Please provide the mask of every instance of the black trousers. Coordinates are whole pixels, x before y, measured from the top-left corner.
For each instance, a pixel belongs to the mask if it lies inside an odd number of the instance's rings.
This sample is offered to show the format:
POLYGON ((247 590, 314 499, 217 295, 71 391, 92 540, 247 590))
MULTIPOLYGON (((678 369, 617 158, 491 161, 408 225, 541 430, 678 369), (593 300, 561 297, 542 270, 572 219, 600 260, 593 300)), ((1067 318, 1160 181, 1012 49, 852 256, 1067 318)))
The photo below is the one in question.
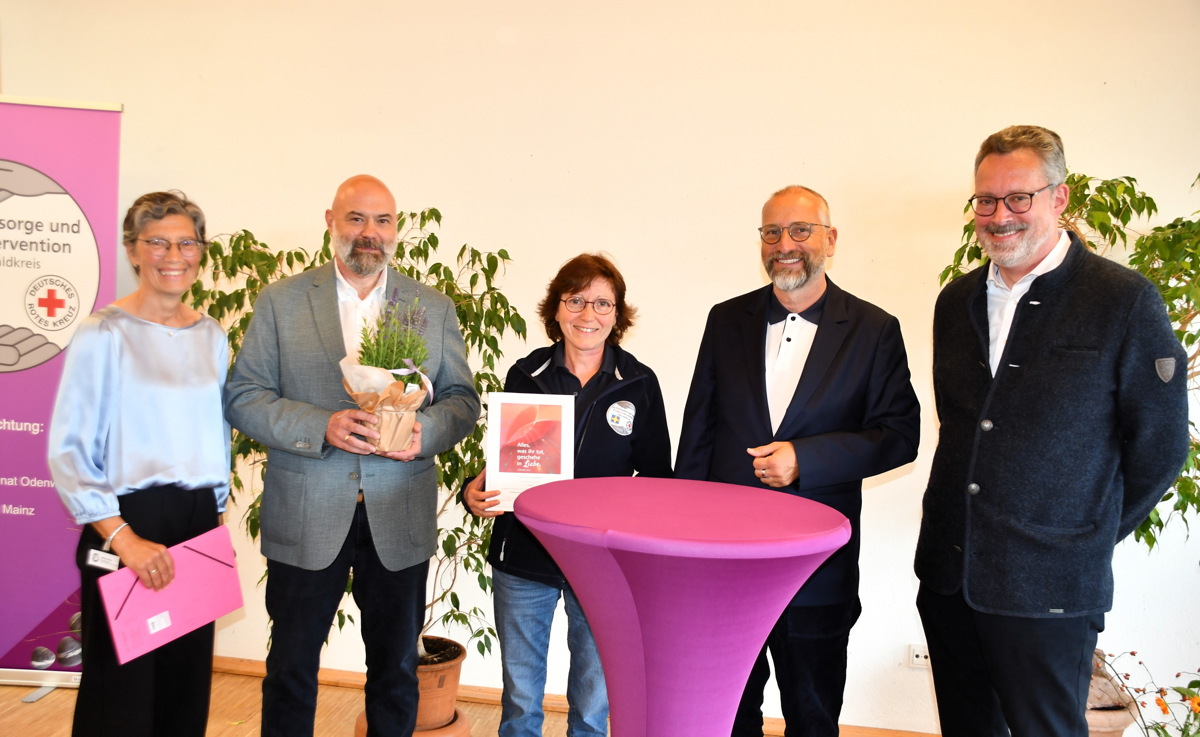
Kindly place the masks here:
POLYGON ((429 561, 397 571, 387 570, 377 556, 364 504, 359 503, 349 533, 335 561, 325 569, 313 571, 269 560, 265 604, 273 623, 263 690, 262 737, 310 737, 313 733, 321 651, 353 570, 352 595, 360 610, 358 625, 364 642, 367 672, 365 690, 368 737, 409 737, 414 731, 418 696, 417 667, 417 642, 423 622, 429 561))
POLYGON ((838 724, 846 679, 848 635, 861 612, 860 601, 855 601, 815 607, 788 607, 773 628, 753 667, 735 718, 732 737, 763 737, 763 715, 761 710, 765 686, 771 674, 766 655, 769 650, 780 692, 786 737, 838 737, 838 724))
MULTIPOLYGON (((82 673, 74 715, 72 737, 205 737, 211 689, 214 626, 208 625, 119 666, 96 580, 108 571, 85 565, 87 550, 101 548, 104 541, 89 524, 84 526, 77 550, 77 561, 81 574, 81 609, 82 673)), ((186 490, 171 485, 144 489, 119 497, 121 516, 139 536, 170 547, 216 527, 218 518, 213 489, 186 490)))
POLYGON ((960 592, 947 596, 920 587, 916 601, 927 640, 943 737, 1088 737, 1085 711, 1094 648, 1105 623, 1103 613, 1071 617, 1033 618, 986 614, 970 608, 960 592))

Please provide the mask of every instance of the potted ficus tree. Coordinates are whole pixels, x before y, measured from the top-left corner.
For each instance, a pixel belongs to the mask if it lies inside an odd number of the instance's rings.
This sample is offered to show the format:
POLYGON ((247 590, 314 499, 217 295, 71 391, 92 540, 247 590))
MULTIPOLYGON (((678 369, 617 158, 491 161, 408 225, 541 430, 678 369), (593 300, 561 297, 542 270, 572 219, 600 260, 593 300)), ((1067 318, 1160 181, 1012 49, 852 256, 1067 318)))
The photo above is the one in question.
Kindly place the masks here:
MULTIPOLYGON (((461 580, 469 580, 487 594, 492 588, 484 557, 491 531, 490 520, 463 513, 454 498, 468 475, 483 465, 485 427, 483 418, 456 448, 437 456, 440 489, 438 547, 432 563, 426 622, 419 645, 424 669, 436 670, 434 681, 444 681, 442 663, 461 659, 472 645, 481 654, 490 653, 496 632, 478 607, 465 608, 456 589, 461 580), (437 623, 444 628, 462 628, 467 634, 465 645, 425 634, 437 623)), ((482 395, 502 389, 502 380, 496 373, 497 360, 503 356, 499 340, 508 330, 523 339, 526 334, 525 321, 496 284, 497 277, 510 258, 506 251, 485 252, 463 244, 451 264, 437 261, 439 238, 433 228, 441 224, 441 214, 436 208, 398 214, 399 243, 391 265, 403 274, 445 293, 455 304, 461 330, 474 370, 475 389, 482 395)), ((211 241, 201 263, 202 277, 191 289, 189 303, 226 325, 232 355, 236 355, 251 319, 253 302, 266 284, 332 260, 329 232, 325 233, 322 248, 311 254, 302 249, 276 251, 244 229, 226 238, 211 241)), ((359 362, 397 370, 392 376, 404 383, 420 384, 420 367, 423 362, 420 307, 400 308, 393 304, 394 310, 381 316, 381 324, 366 327, 364 344, 370 343, 366 355, 360 352, 359 362)), ((234 494, 253 494, 243 521, 252 540, 259 534, 260 484, 266 461, 265 448, 235 430, 232 442, 233 456, 232 483, 234 494)), ((449 704, 449 717, 425 717, 453 722, 457 678, 455 674, 449 704)), ((466 724, 454 728, 428 727, 420 734, 451 735, 466 724)), ((339 629, 354 617, 340 609, 335 620, 339 629)))

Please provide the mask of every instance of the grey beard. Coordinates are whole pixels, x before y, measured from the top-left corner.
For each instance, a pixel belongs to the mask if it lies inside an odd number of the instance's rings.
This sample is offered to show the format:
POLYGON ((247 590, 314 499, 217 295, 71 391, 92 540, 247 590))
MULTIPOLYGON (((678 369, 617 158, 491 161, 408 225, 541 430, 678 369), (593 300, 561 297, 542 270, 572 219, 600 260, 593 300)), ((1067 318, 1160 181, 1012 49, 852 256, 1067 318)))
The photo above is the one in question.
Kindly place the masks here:
POLYGON ((355 274, 362 277, 368 277, 378 274, 387 264, 391 257, 395 252, 394 247, 390 248, 385 244, 371 244, 379 246, 382 252, 359 250, 358 246, 364 246, 370 243, 361 239, 356 239, 350 242, 339 241, 337 245, 337 251, 343 263, 355 274))
POLYGON ((775 287, 785 292, 797 291, 810 281, 823 270, 824 266, 823 262, 817 263, 805 253, 786 253, 771 256, 768 260, 765 267, 775 287), (796 256, 801 259, 803 268, 799 270, 774 270, 774 263, 777 258, 791 258, 796 256))
POLYGON ((989 226, 981 230, 979 241, 989 259, 1002 268, 1010 268, 1018 266, 1031 259, 1038 249, 1039 234, 1029 225, 1018 226, 1010 225, 1002 226, 989 226), (1021 233, 1015 242, 1001 246, 991 241, 988 236, 993 235, 1006 234, 1015 232, 1021 233))

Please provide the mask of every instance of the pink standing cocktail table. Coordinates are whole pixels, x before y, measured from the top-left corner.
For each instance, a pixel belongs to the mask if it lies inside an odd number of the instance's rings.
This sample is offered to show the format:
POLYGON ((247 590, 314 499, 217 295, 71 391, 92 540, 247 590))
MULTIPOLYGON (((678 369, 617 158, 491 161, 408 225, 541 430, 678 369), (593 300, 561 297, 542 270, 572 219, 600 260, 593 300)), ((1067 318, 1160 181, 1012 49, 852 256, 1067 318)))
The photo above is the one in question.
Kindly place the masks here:
POLYGON ((532 488, 519 495, 514 512, 554 557, 577 595, 595 635, 607 681, 613 737, 728 737, 750 669, 769 632, 795 593, 819 565, 850 539, 850 524, 843 515, 824 505, 777 491, 699 481, 621 477, 566 480, 532 488))

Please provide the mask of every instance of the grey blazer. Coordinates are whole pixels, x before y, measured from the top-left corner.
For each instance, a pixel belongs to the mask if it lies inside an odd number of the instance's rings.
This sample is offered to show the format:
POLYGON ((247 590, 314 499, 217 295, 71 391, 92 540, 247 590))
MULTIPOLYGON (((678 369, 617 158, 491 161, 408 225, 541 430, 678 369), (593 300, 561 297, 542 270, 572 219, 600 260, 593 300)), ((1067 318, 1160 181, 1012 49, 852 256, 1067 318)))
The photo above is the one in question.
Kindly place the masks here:
POLYGON ((434 457, 454 446, 473 428, 481 412, 453 304, 446 296, 389 268, 385 293, 389 298, 396 289, 403 304, 419 298, 428 318, 426 371, 434 386, 434 401, 417 413, 422 429, 422 456, 409 462, 345 452, 323 443, 327 421, 334 412, 355 407, 344 388, 338 362, 346 355, 339 316, 336 277, 333 262, 265 287, 256 301, 254 314, 224 391, 225 414, 231 425, 269 448, 261 512, 261 551, 269 559, 315 571, 331 565, 351 526, 359 490, 363 491, 375 545, 382 563, 391 571, 406 568, 431 558, 435 548, 438 483, 434 457))

